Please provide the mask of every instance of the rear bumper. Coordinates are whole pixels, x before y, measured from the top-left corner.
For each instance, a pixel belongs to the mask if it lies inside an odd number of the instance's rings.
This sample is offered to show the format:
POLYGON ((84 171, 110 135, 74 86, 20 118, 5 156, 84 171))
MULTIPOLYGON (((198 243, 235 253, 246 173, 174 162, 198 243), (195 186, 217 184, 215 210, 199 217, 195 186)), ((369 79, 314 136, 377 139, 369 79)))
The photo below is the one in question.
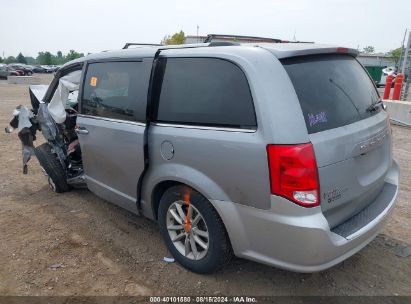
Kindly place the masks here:
POLYGON ((395 160, 385 180, 386 185, 379 196, 385 200, 385 208, 381 208, 376 217, 348 235, 342 236, 330 230, 328 223, 321 211, 321 207, 311 208, 302 208, 280 197, 272 196, 272 210, 261 210, 229 202, 217 201, 212 202, 225 223, 235 254, 240 257, 297 272, 314 272, 324 270, 341 262, 360 250, 375 238, 382 229, 386 220, 392 211, 398 194, 399 176, 399 168, 395 160))

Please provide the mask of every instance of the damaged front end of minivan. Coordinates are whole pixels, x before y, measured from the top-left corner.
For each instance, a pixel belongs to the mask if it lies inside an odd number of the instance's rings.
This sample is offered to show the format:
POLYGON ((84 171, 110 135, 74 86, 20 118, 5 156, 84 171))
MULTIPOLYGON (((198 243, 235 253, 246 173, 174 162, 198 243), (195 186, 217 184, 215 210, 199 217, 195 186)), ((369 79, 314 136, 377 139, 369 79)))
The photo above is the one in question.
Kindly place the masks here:
POLYGON ((57 72, 55 77, 49 86, 45 85, 30 85, 29 92, 32 108, 21 105, 17 106, 12 115, 12 119, 9 126, 5 128, 6 133, 11 133, 14 129, 18 129, 18 136, 22 144, 23 175, 28 173, 28 163, 32 156, 36 156, 48 179, 50 187, 56 192, 64 192, 73 188, 81 188, 86 187, 84 180, 81 150, 76 132, 76 124, 78 109, 78 95, 81 76, 81 66, 77 66, 57 72), (36 147, 34 143, 36 139, 37 131, 41 132, 46 142, 36 147))

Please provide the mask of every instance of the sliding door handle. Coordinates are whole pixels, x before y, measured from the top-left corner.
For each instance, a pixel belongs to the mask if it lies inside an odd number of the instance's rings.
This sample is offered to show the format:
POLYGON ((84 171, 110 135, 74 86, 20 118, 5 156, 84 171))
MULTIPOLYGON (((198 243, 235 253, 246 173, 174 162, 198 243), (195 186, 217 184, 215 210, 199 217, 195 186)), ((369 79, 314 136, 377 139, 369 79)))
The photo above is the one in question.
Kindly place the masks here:
POLYGON ((88 134, 89 132, 86 128, 82 127, 79 127, 75 129, 75 132, 78 134, 88 134))

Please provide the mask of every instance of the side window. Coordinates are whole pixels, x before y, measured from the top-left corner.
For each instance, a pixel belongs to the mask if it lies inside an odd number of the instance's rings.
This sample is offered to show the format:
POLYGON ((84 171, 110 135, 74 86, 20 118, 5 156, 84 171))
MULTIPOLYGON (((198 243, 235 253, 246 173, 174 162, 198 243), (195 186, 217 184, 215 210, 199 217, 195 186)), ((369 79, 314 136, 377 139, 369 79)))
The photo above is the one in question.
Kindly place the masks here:
POLYGON ((144 121, 145 119, 147 96, 148 86, 151 68, 151 63, 143 61, 141 62, 112 62, 90 63, 87 68, 81 102, 81 114, 124 120, 137 121, 144 121))
POLYGON ((256 121, 254 107, 248 82, 242 70, 236 65, 228 61, 214 58, 163 58, 166 62, 162 86, 160 94, 157 115, 157 121, 164 122, 196 125, 244 128, 256 128, 256 121))

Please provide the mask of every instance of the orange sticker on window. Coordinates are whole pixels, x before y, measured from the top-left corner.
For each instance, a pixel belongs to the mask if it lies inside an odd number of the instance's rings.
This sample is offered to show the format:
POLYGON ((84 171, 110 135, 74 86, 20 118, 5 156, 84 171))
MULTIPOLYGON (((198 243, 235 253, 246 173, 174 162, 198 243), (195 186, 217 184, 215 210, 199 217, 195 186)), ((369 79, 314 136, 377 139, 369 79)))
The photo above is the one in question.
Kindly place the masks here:
POLYGON ((90 82, 90 86, 94 86, 93 87, 97 86, 97 77, 91 77, 90 82))

